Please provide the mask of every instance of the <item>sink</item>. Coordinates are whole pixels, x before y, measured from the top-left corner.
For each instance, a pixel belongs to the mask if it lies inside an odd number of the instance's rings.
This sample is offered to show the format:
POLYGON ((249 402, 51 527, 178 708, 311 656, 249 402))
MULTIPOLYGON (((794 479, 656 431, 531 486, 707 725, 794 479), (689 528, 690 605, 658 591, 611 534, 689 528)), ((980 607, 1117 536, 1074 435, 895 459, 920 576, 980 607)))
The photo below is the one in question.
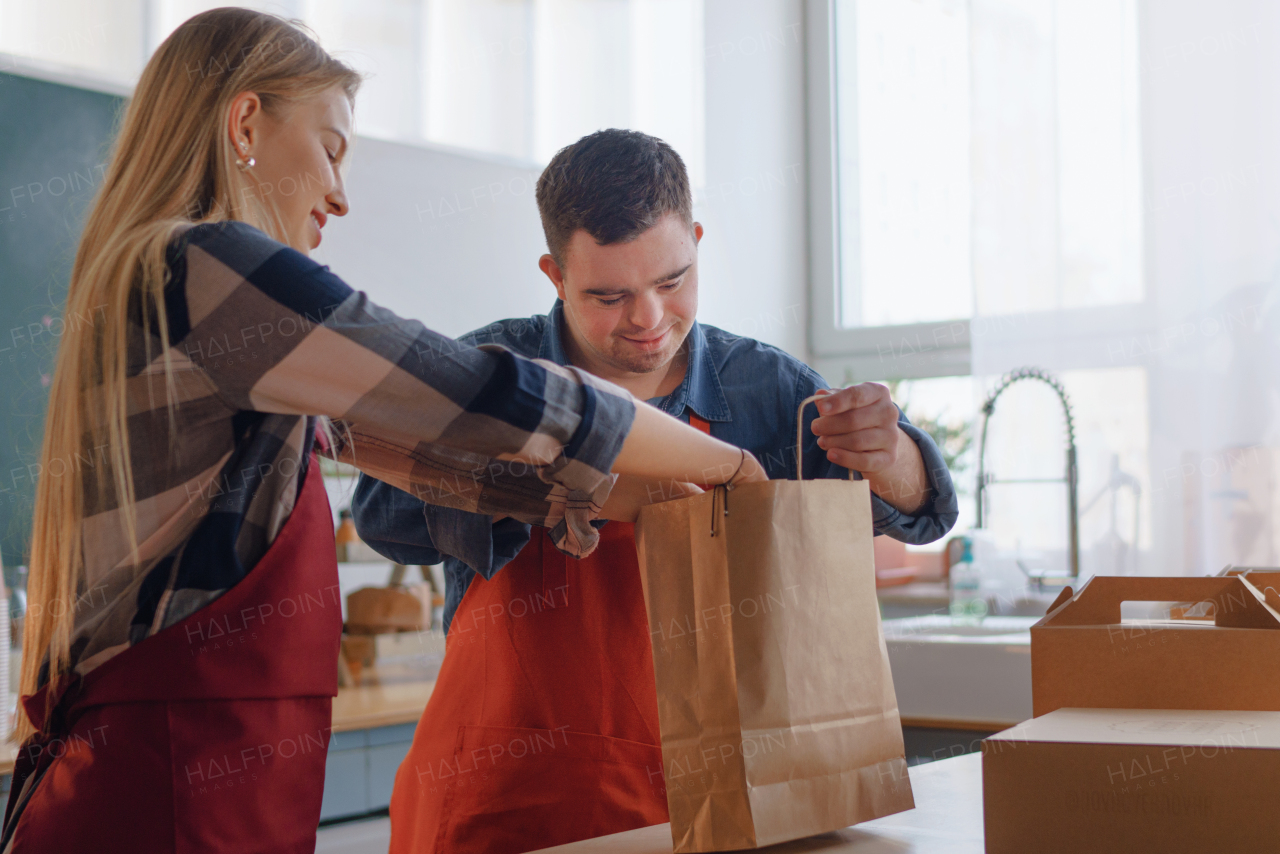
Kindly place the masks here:
POLYGON ((1030 647, 1030 628, 1039 619, 1035 617, 988 617, 979 625, 954 625, 949 616, 933 615, 882 621, 900 713, 906 725, 999 730, 1032 718, 1030 647))
POLYGON ((1035 617, 987 617, 978 625, 954 624, 949 616, 937 615, 929 615, 901 619, 887 620, 883 622, 886 640, 891 637, 897 640, 923 642, 1017 643, 1030 644, 1029 628, 1041 618, 1035 617))

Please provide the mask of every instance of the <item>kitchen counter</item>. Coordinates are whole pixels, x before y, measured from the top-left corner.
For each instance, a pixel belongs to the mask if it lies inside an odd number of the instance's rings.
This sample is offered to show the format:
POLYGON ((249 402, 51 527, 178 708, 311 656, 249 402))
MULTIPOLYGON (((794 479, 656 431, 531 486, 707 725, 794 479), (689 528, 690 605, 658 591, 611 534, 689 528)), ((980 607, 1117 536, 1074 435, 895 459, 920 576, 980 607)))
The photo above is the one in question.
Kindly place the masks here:
POLYGON ((934 615, 883 621, 882 625, 903 726, 995 732, 1032 717, 1030 630, 1037 617, 988 617, 979 625, 953 625, 950 617, 934 615))
MULTIPOLYGON (((984 854, 981 754, 970 754, 909 768, 916 806, 913 810, 860 824, 855 827, 756 850, 778 854, 825 852, 841 854, 984 854)), ((671 854, 673 849, 669 824, 661 824, 542 850, 546 854, 605 854, 671 854)))
POLYGON ((396 771, 410 748, 417 723, 432 692, 439 662, 429 656, 412 656, 381 661, 375 666, 354 673, 356 685, 340 688, 333 705, 332 732, 326 763, 325 789, 320 818, 325 821, 358 816, 387 808, 396 771))
POLYGON ((434 681, 428 681, 384 686, 371 686, 340 689, 333 705, 332 732, 340 732, 405 723, 417 723, 434 688, 434 681))

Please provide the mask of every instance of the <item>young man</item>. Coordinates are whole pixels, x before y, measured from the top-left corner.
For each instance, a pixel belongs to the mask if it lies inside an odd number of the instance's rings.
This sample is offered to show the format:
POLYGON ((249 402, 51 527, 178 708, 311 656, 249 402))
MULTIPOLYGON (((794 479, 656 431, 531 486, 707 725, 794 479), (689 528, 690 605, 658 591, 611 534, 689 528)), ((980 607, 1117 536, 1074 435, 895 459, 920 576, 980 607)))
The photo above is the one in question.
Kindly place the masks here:
MULTIPOLYGON (((391 804, 392 852, 520 852, 667 821, 651 648, 631 525, 607 523, 596 551, 583 560, 568 560, 540 533, 518 522, 439 508, 376 480, 361 477, 352 509, 361 536, 386 557, 404 564, 445 563, 447 654, 411 750, 398 772, 391 804)), ((470 344, 500 344, 524 355, 572 365, 621 385, 640 398, 754 454, 772 478, 795 477, 797 406, 828 385, 811 368, 774 347, 697 323, 697 246, 704 229, 692 220, 690 189, 683 162, 667 144, 641 133, 608 129, 586 137, 558 153, 538 181, 537 200, 550 251, 539 262, 559 297, 548 315, 501 321, 459 339, 470 344)), ((872 486, 876 531, 913 544, 941 538, 956 520, 957 504, 949 474, 934 443, 900 414, 883 386, 868 383, 829 394, 805 414, 804 477, 846 478, 852 468, 872 486)))

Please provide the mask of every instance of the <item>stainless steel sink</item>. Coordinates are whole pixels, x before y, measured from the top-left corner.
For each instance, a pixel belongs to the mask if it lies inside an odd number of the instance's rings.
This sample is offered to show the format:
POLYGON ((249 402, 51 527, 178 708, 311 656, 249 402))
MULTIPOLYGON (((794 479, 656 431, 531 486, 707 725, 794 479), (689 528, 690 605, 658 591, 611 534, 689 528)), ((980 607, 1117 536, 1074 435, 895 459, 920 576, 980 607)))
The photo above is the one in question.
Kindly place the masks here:
POLYGON ((953 624, 950 617, 934 615, 882 621, 901 716, 907 724, 946 727, 985 725, 997 730, 1032 717, 1030 650, 1030 629, 1038 617, 988 617, 979 625, 953 624))

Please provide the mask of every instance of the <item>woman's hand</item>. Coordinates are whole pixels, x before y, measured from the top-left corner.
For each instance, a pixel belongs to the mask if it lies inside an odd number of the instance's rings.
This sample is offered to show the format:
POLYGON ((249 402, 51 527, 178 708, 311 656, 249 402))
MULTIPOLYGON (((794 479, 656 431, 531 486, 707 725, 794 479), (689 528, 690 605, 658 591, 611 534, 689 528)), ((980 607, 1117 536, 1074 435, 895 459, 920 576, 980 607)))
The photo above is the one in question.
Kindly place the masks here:
MULTIPOLYGON (((669 480, 657 480, 621 474, 616 481, 598 518, 634 523, 641 508, 653 504, 700 494, 705 490, 701 487, 693 484, 669 480)), ((723 483, 731 477, 734 487, 746 483, 766 481, 768 477, 760 463, 750 452, 740 452, 741 468, 719 470, 714 480, 723 483)))
POLYGON ((598 518, 634 523, 641 508, 653 504, 698 494, 704 491, 696 485, 667 480, 663 481, 623 475, 617 479, 600 513, 598 518))
POLYGON ((660 411, 647 403, 637 402, 636 417, 612 468, 614 473, 659 481, 706 484, 724 484, 734 477, 734 484, 768 479, 762 468, 752 455, 733 445, 714 438, 660 411))
POLYGON ((737 486, 746 483, 767 481, 769 478, 763 467, 753 455, 744 449, 741 469, 732 479, 733 486, 737 486))

